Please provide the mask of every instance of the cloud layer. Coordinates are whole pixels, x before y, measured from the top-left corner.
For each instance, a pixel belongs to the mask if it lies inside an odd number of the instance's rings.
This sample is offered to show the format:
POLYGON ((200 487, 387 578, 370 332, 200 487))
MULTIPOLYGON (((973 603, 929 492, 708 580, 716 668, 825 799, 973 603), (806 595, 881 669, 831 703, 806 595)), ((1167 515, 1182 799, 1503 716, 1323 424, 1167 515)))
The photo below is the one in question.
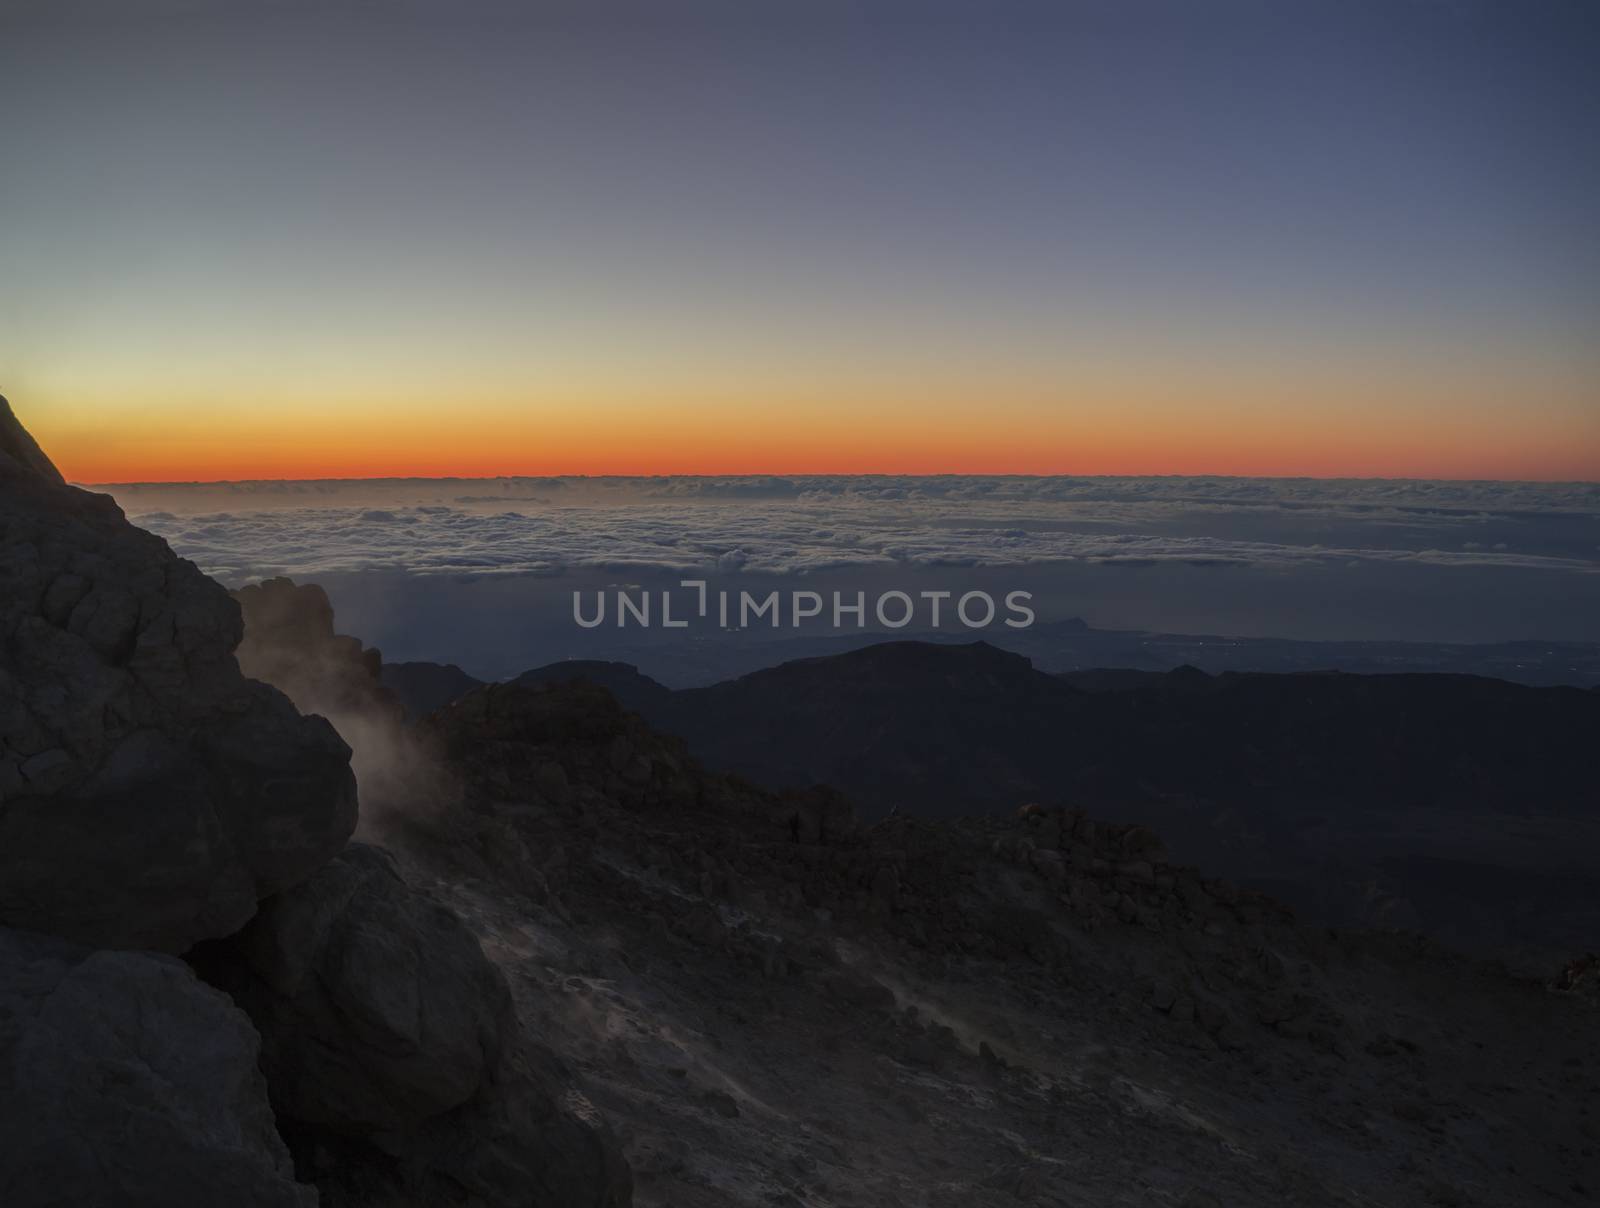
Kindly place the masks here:
POLYGON ((302 577, 379 570, 414 575, 556 575, 572 569, 807 576, 849 567, 1020 567, 1072 562, 1256 567, 1403 562, 1593 574, 1600 570, 1600 484, 1197 478, 838 477, 744 478, 408 480, 132 485, 109 487, 136 522, 165 536, 179 553, 230 584, 282 573, 302 577))

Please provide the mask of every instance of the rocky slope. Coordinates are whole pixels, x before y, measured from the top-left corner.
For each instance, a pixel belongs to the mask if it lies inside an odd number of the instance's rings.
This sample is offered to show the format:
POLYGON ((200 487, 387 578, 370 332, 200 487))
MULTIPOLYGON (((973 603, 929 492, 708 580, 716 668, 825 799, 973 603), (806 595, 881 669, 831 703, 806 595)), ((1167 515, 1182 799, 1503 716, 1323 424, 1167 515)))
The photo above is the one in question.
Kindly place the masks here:
POLYGON ((376 682, 378 658, 333 637, 325 597, 278 584, 249 595, 256 631, 244 646, 240 605, 158 539, 129 525, 112 500, 67 486, 0 398, 0 1097, 0 1202, 11 1208, 226 1204, 237 1208, 401 1204, 618 1208, 629 1203, 629 1175, 608 1132, 550 1054, 518 1023, 505 979, 455 913, 412 889, 378 848, 346 844, 358 817, 349 749, 325 718, 302 716, 278 689, 243 675, 236 657, 308 699, 331 699, 353 739, 398 731, 400 707, 376 682), (310 644, 317 658, 278 658, 310 644))
POLYGON ((412 877, 469 921, 508 976, 520 1018, 572 1062, 585 1092, 624 1138, 640 1205, 912 1206, 1581 1204, 1600 1182, 1600 1054, 1592 1001, 1398 935, 1340 933, 1305 927, 1273 901, 1169 862, 1158 836, 1138 825, 1097 823, 1078 812, 1032 808, 1012 817, 936 823, 902 816, 861 828, 835 793, 773 793, 700 769, 680 741, 659 735, 596 687, 578 684, 484 687, 427 720, 419 736, 439 766, 422 811, 393 839, 412 877))
POLYGON ((303 885, 271 900, 240 936, 197 949, 192 959, 206 980, 228 991, 262 1033, 261 1065, 273 1105, 302 1175, 317 1184, 325 1207, 466 1203, 486 1208, 620 1208, 630 1202, 631 1176, 609 1131, 574 1092, 540 1036, 519 1022, 505 978, 454 911, 410 888, 387 851, 354 843, 303 885))
POLYGON ((1536 688, 1465 675, 1395 675, 1098 672, 1062 677, 1040 673, 1024 657, 987 646, 894 642, 824 658, 796 661, 711 687, 670 691, 624 664, 558 663, 526 673, 519 682, 561 682, 578 676, 602 684, 661 729, 680 735, 707 765, 773 787, 832 783, 874 817, 894 810, 927 818, 1009 809, 1027 800, 1083 806, 1096 816, 1155 824, 1182 859, 1284 897, 1313 918, 1343 925, 1407 926, 1486 954, 1530 952, 1545 962, 1592 940, 1600 921, 1600 774, 1600 694, 1571 687, 1536 688))
MULTIPOLYGON (((826 790, 770 790, 700 767, 685 741, 665 735, 565 663, 509 684, 478 687, 413 730, 424 767, 388 836, 413 882, 468 921, 507 976, 520 1022, 561 1053, 626 1146, 638 1205, 862 1207, 1416 1205, 1584 1204, 1600 1180, 1600 1058, 1591 957, 1574 961, 1547 981, 1458 955, 1409 933, 1332 931, 1304 923, 1271 898, 1176 862, 1149 827, 1040 806, 959 819, 923 819, 908 812, 862 826, 844 797, 826 790)), ((1025 664, 987 668, 981 649, 942 674, 1002 707, 1025 664)), ((643 704, 661 699, 624 667, 581 667, 643 704)), ((1160 677, 1159 692, 1179 698, 1216 691, 1212 676, 1160 677)), ((1074 699, 1072 686, 1040 688, 1039 700, 1074 699)))
POLYGON ((347 748, 327 722, 300 716, 277 690, 242 676, 232 655, 243 633, 239 611, 224 591, 155 537, 131 527, 110 498, 66 486, 0 401, 0 633, 0 924, 55 934, 90 944, 181 951, 197 940, 231 933, 251 917, 258 899, 299 881, 338 851, 356 823, 356 798, 347 748))

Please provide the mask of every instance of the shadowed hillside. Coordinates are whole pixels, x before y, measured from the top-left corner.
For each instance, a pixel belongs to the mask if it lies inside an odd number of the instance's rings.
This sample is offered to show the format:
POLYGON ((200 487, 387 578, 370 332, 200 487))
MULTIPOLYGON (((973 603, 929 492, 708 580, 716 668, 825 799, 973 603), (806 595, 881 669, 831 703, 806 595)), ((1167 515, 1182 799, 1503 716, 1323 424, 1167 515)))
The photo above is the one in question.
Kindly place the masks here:
POLYGON ((1600 693, 1574 688, 1535 688, 1472 676, 1224 673, 1111 671, 1053 677, 988 644, 886 643, 835 656, 788 663, 710 687, 670 692, 623 664, 555 664, 524 675, 522 683, 586 678, 610 687, 659 727, 680 735, 706 764, 776 788, 825 783, 842 789, 870 815, 899 814, 930 818, 1012 809, 1024 802, 1081 805, 1101 816, 1156 824, 1181 856, 1271 890, 1324 921, 1414 927, 1476 949, 1509 953, 1528 945, 1547 956, 1587 942, 1600 928, 1599 895, 1540 885, 1542 876, 1600 891, 1600 756, 1590 736, 1600 732, 1600 693))

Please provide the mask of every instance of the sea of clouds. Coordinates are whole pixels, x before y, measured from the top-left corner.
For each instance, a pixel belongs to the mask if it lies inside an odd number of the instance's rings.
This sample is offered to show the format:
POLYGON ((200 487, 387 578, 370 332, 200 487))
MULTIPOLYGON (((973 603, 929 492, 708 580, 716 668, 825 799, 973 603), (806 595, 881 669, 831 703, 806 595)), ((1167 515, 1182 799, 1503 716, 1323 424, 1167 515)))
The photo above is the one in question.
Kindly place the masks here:
POLYGON ((620 658, 650 667, 693 661, 683 680, 743 667, 726 647, 742 635, 578 631, 571 618, 574 592, 671 589, 682 579, 707 579, 715 590, 853 592, 1028 591, 1041 623, 1081 617, 1097 628, 1253 637, 1474 642, 1535 638, 1600 641, 1600 484, 1200 478, 961 477, 510 478, 115 485, 108 487, 131 517, 230 587, 280 574, 323 583, 333 597, 341 628, 381 645, 389 658, 452 661, 489 678, 570 656, 620 658))
POLYGON ((230 584, 271 576, 385 571, 417 575, 557 574, 575 568, 810 575, 856 566, 1013 567, 1072 561, 1294 566, 1309 563, 1418 561, 1592 574, 1600 570, 1600 484, 1212 478, 824 477, 717 478, 507 478, 484 480, 383 480, 121 485, 109 488, 136 522, 166 537, 177 551, 230 584))

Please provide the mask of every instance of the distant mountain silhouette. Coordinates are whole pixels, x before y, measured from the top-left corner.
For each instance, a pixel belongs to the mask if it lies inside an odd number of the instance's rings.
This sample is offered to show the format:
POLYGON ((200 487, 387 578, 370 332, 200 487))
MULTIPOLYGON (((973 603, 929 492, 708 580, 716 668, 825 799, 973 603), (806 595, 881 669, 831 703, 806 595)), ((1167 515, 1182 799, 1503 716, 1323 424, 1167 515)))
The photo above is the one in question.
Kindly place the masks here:
MULTIPOLYGON (((1600 923, 1600 807, 1600 692, 1451 674, 1207 673, 1187 665, 1165 672, 1118 668, 1045 674, 1023 657, 988 644, 886 642, 825 657, 796 660, 707 687, 671 690, 626 663, 572 660, 530 670, 516 680, 526 685, 589 680, 660 729, 680 736, 706 765, 777 790, 826 784, 845 792, 867 816, 951 817, 1012 809, 1026 802, 1081 806, 1100 816, 1155 825, 1178 858, 1207 865, 1333 923, 1415 927, 1476 950, 1541 952, 1592 946, 1600 923)), ((439 673, 435 701, 465 681, 439 673)), ((418 717, 428 702, 392 683, 418 717)))
POLYGON ((845 789, 868 811, 942 816, 1018 804, 1062 783, 1069 769, 1084 756, 1069 720, 1086 715, 1089 697, 1065 681, 1035 672, 1027 659, 981 642, 961 646, 888 642, 834 657, 799 660, 710 687, 680 691, 652 720, 683 735, 707 763, 763 783, 788 787, 825 783, 845 789))
POLYGON ((1533 895, 1538 871, 1567 873, 1600 857, 1600 693, 1572 688, 1534 688, 1481 677, 1436 674, 1229 673, 1213 676, 1188 666, 1164 674, 1125 669, 1045 675, 1025 658, 980 642, 962 645, 891 642, 824 658, 797 660, 709 687, 671 691, 624 663, 562 663, 528 672, 523 683, 591 678, 663 730, 679 734, 707 765, 780 790, 824 782, 845 792, 868 814, 947 816, 1010 809, 1026 801, 1081 805, 1102 816, 1155 824, 1182 859, 1204 862, 1334 921, 1419 926, 1479 947, 1554 930, 1570 945, 1595 921, 1574 895, 1533 895), (1515 869, 1499 886, 1520 886, 1501 919, 1483 917, 1492 879, 1470 875, 1484 867, 1515 869))
POLYGON ((397 663, 384 663, 380 673, 382 681, 401 701, 409 718, 420 719, 467 693, 483 683, 455 665, 420 661, 397 663))
MULTIPOLYGON (((1026 659, 980 642, 959 646, 891 642, 833 657, 795 661, 710 687, 669 692, 624 665, 606 664, 609 677, 627 682, 630 705, 683 736, 712 764, 782 786, 821 780, 844 788, 869 808, 939 814, 1011 807, 1021 795, 1111 797, 1125 803, 1181 796, 1253 801, 1291 792, 1303 806, 1358 794, 1369 804, 1444 805, 1469 802, 1504 809, 1566 812, 1595 805, 1597 760, 1588 738, 1600 723, 1600 698, 1570 688, 1533 688, 1471 676, 1226 673, 1215 677, 1187 666, 1168 673, 1100 672, 1054 676, 1035 671, 1026 659)), ((549 679, 553 667, 529 675, 549 679)))
POLYGON ((649 716, 658 716, 670 711, 671 690, 644 674, 629 663, 598 660, 567 660, 528 671, 510 681, 524 686, 564 683, 580 680, 605 688, 625 708, 649 716))

